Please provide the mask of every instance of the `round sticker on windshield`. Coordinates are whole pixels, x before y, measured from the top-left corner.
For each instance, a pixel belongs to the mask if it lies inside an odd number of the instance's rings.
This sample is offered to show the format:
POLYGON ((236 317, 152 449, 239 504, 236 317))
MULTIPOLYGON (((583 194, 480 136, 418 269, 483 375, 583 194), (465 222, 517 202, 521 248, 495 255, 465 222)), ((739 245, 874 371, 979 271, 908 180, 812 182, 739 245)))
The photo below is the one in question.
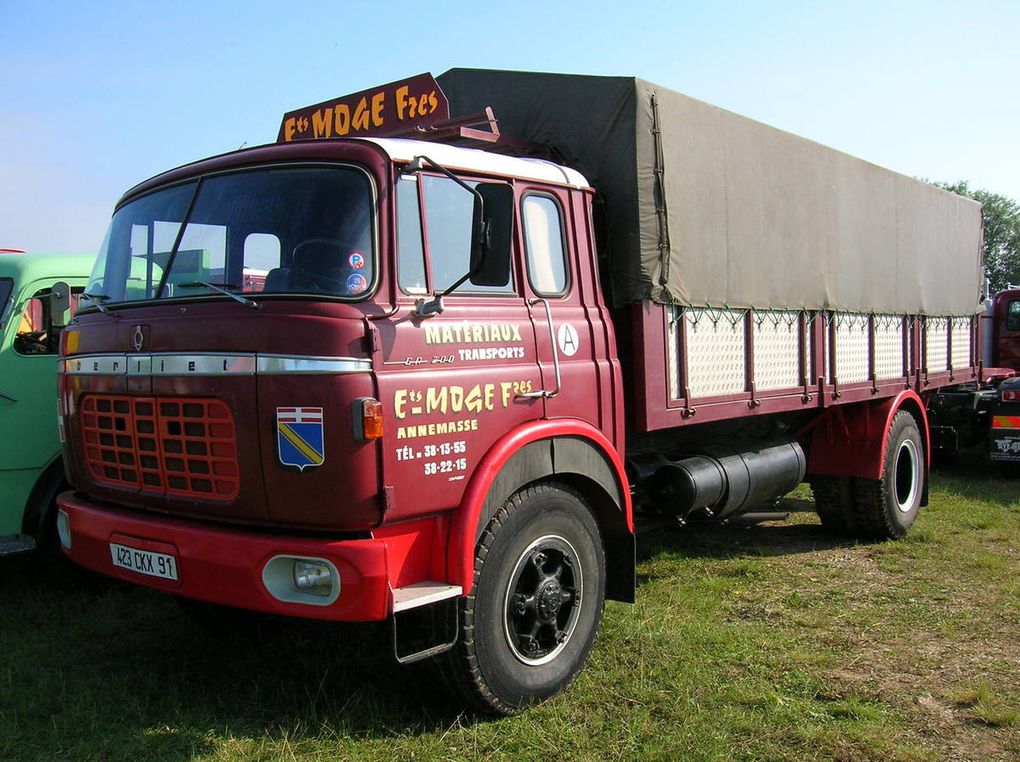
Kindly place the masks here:
POLYGON ((362 270, 365 266, 365 257, 360 251, 353 251, 348 258, 349 266, 355 270, 362 270))
POLYGON ((358 273, 353 273, 347 279, 347 290, 352 294, 362 294, 368 287, 368 282, 362 274, 358 273))

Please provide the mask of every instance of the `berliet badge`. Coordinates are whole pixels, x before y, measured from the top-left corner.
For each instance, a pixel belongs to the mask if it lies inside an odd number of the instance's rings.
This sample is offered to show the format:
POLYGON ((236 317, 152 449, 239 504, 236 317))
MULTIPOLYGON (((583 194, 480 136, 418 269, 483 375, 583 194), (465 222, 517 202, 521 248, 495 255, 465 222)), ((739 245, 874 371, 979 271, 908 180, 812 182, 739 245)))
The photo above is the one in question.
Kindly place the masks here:
POLYGON ((133 330, 132 345, 135 351, 138 352, 143 348, 144 340, 143 325, 135 325, 133 330))

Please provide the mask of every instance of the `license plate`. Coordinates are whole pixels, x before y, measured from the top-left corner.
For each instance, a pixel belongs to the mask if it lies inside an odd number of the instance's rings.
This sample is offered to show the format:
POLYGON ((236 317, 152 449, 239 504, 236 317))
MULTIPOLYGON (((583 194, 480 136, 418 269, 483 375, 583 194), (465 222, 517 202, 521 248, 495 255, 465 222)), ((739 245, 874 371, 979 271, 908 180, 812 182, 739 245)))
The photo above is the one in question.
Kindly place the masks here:
POLYGON ((178 580, 178 575, 176 559, 171 555, 150 551, 142 550, 110 542, 110 548, 113 565, 128 570, 145 575, 174 581, 178 580))

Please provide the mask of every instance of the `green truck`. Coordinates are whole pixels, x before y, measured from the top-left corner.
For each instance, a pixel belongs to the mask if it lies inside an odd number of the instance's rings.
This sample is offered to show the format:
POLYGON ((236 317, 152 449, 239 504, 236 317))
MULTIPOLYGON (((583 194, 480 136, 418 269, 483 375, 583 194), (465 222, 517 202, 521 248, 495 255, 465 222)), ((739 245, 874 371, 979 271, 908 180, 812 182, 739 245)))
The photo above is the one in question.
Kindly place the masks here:
POLYGON ((28 551, 47 543, 52 536, 54 497, 66 485, 57 422, 57 363, 60 331, 76 309, 79 296, 83 292, 95 258, 93 254, 32 255, 19 249, 0 248, 0 557, 28 551))

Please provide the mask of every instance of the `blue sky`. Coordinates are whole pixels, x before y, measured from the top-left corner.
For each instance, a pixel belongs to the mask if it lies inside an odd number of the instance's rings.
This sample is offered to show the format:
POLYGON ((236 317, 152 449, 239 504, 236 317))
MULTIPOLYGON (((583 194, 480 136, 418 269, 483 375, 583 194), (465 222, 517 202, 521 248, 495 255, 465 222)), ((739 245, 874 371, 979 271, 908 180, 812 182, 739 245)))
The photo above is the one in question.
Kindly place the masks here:
POLYGON ((970 184, 1020 199, 1020 2, 1013 1, 701 2, 389 2, 127 2, 77 3, 0 1, 0 244, 40 251, 96 250, 116 199, 130 186, 160 171, 208 155, 274 140, 283 111, 421 72, 463 66, 638 76, 911 175, 970 184))

